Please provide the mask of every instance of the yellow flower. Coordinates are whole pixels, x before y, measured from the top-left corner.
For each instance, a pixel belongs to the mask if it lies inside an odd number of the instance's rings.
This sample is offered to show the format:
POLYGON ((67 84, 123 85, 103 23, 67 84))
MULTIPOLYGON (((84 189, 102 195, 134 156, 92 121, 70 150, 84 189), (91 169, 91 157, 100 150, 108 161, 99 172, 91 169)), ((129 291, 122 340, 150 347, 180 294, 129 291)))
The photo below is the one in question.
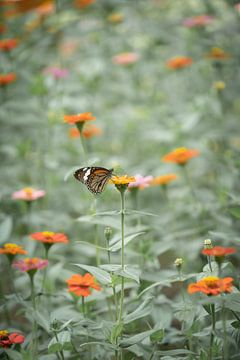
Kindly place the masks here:
POLYGON ((110 183, 114 184, 115 185, 127 185, 132 182, 135 182, 136 181, 135 177, 131 176, 133 177, 129 177, 126 175, 122 175, 124 176, 112 176, 111 181, 110 179, 110 183))
POLYGON ((113 13, 109 15, 107 19, 109 22, 114 23, 118 23, 122 22, 124 17, 123 14, 119 13, 113 13))
POLYGON ((219 91, 224 90, 226 86, 225 82, 221 81, 217 81, 213 83, 213 87, 217 90, 219 91))

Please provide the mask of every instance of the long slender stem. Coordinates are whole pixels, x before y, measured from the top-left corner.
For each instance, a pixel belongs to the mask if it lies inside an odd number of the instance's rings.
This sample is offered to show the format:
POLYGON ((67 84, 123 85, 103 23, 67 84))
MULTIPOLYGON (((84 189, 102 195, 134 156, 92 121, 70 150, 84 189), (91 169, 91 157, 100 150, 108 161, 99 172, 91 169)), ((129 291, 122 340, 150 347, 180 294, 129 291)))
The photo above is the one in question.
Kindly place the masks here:
MULTIPOLYGON (((45 285, 47 274, 47 267, 45 267, 43 275, 43 278, 41 292, 45 291, 44 290, 45 285)), ((45 249, 45 259, 48 260, 48 257, 49 247, 46 246, 45 249)))
POLYGON ((223 343, 223 347, 222 358, 223 360, 227 360, 228 358, 228 352, 227 337, 226 320, 226 310, 225 306, 224 299, 222 299, 222 316, 223 334, 223 339, 224 339, 223 343))
MULTIPOLYGON (((121 196, 121 240, 122 244, 121 249, 121 270, 124 271, 124 227, 125 209, 125 192, 123 191, 120 192, 121 196)), ((121 288, 120 307, 118 320, 119 324, 122 320, 123 307, 124 293, 124 278, 122 275, 121 282, 121 288)))
POLYGON ((84 318, 85 316, 85 305, 84 296, 82 296, 81 300, 82 298, 82 311, 84 318))
POLYGON ((36 299, 34 285, 34 274, 29 274, 30 278, 31 292, 31 300, 34 313, 34 317, 33 321, 32 330, 31 349, 31 353, 34 359, 36 359, 37 343, 37 324, 35 316, 36 316, 36 299))
POLYGON ((215 305, 213 304, 210 305, 211 309, 212 324, 212 328, 210 340, 209 356, 209 360, 212 360, 213 350, 214 335, 215 331, 215 324, 216 320, 215 315, 215 305))

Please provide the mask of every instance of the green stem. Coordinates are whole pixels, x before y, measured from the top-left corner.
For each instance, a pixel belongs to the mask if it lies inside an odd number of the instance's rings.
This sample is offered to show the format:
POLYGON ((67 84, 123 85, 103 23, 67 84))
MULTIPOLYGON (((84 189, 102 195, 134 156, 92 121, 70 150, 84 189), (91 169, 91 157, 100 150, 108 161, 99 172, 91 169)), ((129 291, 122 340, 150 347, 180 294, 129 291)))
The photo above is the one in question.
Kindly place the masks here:
POLYGON ((184 175, 187 183, 188 183, 190 190, 192 194, 192 196, 194 199, 194 200, 198 202, 198 200, 194 190, 192 182, 190 176, 188 172, 187 167, 188 166, 184 165, 182 166, 181 166, 183 170, 184 175))
POLYGON ((85 303, 84 299, 85 301, 84 296, 82 296, 81 300, 82 298, 82 312, 85 319, 85 303))
MULTIPOLYGON (((125 209, 125 192, 123 189, 121 192, 120 190, 121 198, 121 246, 121 270, 124 271, 124 227, 125 209)), ((120 307, 118 320, 119 324, 122 320, 123 307, 124 293, 124 276, 122 276, 121 281, 121 288, 120 307)))
POLYGON ((37 337, 37 331, 36 312, 36 298, 34 284, 34 274, 30 274, 29 272, 30 279, 31 293, 31 299, 34 315, 33 323, 32 328, 32 332, 31 345, 30 343, 31 349, 32 358, 37 359, 36 353, 37 351, 37 342, 38 344, 37 337))
POLYGON ((223 298, 222 303, 222 316, 223 334, 223 339, 224 339, 223 343, 223 347, 222 358, 223 360, 227 360, 228 358, 228 350, 227 337, 226 320, 226 310, 224 300, 223 298))
POLYGON ((212 324, 212 328, 210 340, 209 359, 210 360, 212 360, 213 350, 214 335, 215 331, 215 324, 216 320, 215 315, 215 305, 213 304, 210 305, 211 309, 212 324))
MULTIPOLYGON (((43 277, 41 292, 45 291, 44 290, 46 280, 47 274, 47 265, 44 270, 43 277)), ((48 257, 49 247, 45 246, 45 259, 48 260, 48 257)))
MULTIPOLYGON (((59 351, 60 357, 61 360, 65 360, 63 350, 61 350, 59 351)), ((54 333, 57 343, 59 343, 59 341, 58 337, 57 332, 54 332, 54 333)), ((57 354, 58 356, 58 353, 57 354)))
POLYGON ((213 272, 212 266, 211 263, 211 257, 209 256, 207 256, 207 259, 210 271, 213 272))
POLYGON ((232 314, 235 316, 238 321, 240 321, 240 317, 237 315, 235 311, 231 310, 232 314))

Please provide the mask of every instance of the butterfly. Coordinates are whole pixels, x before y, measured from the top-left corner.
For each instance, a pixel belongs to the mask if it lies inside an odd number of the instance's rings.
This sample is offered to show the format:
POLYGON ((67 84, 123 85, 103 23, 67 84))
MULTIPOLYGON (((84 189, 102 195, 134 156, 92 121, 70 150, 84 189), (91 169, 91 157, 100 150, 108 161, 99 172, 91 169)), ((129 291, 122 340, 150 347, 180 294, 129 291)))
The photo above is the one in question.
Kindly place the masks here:
POLYGON ((104 189, 106 184, 111 177, 112 175, 113 169, 108 170, 108 169, 101 167, 85 167, 79 169, 73 174, 75 178, 87 186, 88 190, 94 194, 101 194, 104 189))

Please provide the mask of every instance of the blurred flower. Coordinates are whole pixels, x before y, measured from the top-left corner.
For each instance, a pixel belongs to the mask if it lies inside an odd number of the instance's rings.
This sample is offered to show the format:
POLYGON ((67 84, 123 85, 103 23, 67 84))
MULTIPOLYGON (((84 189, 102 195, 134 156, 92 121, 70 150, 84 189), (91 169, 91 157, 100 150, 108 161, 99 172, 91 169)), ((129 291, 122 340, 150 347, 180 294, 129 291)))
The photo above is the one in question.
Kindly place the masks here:
POLYGON ((59 49, 62 56, 68 57, 74 54, 74 53, 78 47, 79 46, 79 42, 77 40, 73 40, 69 39, 70 40, 66 40, 59 45, 59 49))
POLYGON ((225 60, 229 58, 230 56, 229 54, 225 52, 222 48, 217 47, 213 47, 209 53, 207 55, 208 58, 215 60, 225 60))
POLYGON ((13 73, 1 74, 0 75, 0 86, 4 86, 9 84, 15 81, 16 81, 16 74, 12 72, 13 73))
POLYGON ((213 83, 213 87, 217 90, 220 91, 224 90, 226 86, 225 82, 221 81, 217 81, 213 83))
POLYGON ((4 14, 7 17, 15 16, 15 15, 23 13, 34 10, 42 4, 46 3, 46 0, 20 0, 22 1, 16 0, 5 0, 4 3, 6 5, 10 5, 11 7, 11 9, 4 14))
POLYGON ((65 244, 69 243, 69 239, 67 237, 64 233, 57 233, 49 231, 45 231, 41 232, 38 232, 31 234, 30 235, 31 238, 40 242, 50 244, 61 243, 65 243, 65 244))
POLYGON ((202 254, 210 256, 219 257, 223 257, 223 259, 226 255, 236 253, 236 249, 232 247, 227 247, 215 246, 211 248, 206 248, 202 250, 202 254))
POLYGON ((177 178, 177 175, 173 173, 168 174, 155 177, 151 182, 151 185, 166 185, 171 182, 177 178))
POLYGON ((234 5, 234 8, 238 11, 240 11, 240 3, 238 3, 234 5))
POLYGON ((12 346, 14 344, 20 344, 24 342, 25 341, 25 337, 22 335, 18 333, 14 332, 10 333, 6 330, 0 330, 0 347, 4 348, 8 348, 12 346))
POLYGON ((7 243, 3 245, 3 248, 0 248, 0 254, 12 255, 23 254, 27 254, 27 251, 25 250, 20 246, 14 243, 7 243))
POLYGON ((150 184, 153 178, 152 176, 148 176, 144 177, 140 175, 136 175, 134 176, 135 180, 134 182, 130 182, 128 186, 129 189, 134 188, 145 189, 143 188, 149 187, 150 184))
POLYGON ((233 278, 229 277, 221 279, 215 276, 209 276, 195 283, 191 284, 189 284, 188 288, 188 292, 191 294, 198 292, 201 292, 207 295, 211 296, 211 295, 215 296, 220 294, 223 293, 231 293, 232 291, 232 286, 233 278))
POLYGON ((91 293, 91 289, 94 289, 100 292, 101 288, 94 278, 90 273, 86 273, 86 274, 82 276, 78 274, 74 274, 71 278, 66 281, 68 285, 68 292, 74 293, 75 295, 80 296, 86 297, 90 295, 91 293))
POLYGON ((127 65, 131 64, 136 63, 139 59, 140 58, 138 54, 133 52, 124 52, 126 53, 121 53, 112 57, 112 61, 114 64, 123 65, 127 65))
POLYGON ((182 258, 176 258, 175 262, 174 260, 174 265, 179 268, 180 267, 182 266, 184 261, 183 260, 182 258))
POLYGON ((25 258, 25 259, 14 262, 12 266, 17 269, 23 272, 28 272, 32 270, 36 270, 45 268, 48 264, 48 260, 37 258, 25 258))
POLYGON ((63 68, 63 69, 56 66, 54 67, 49 67, 44 70, 44 73, 47 74, 51 74, 55 80, 62 79, 60 78, 65 78, 69 75, 69 71, 68 70, 63 68))
POLYGON ((79 8, 84 8, 96 2, 96 0, 75 0, 74 5, 79 8))
POLYGON ((198 150, 192 149, 188 149, 184 147, 180 147, 182 148, 177 148, 171 152, 162 157, 162 161, 167 162, 172 162, 181 165, 185 165, 190 159, 194 157, 199 156, 200 152, 198 150))
POLYGON ((192 65, 192 58, 188 57, 181 56, 177 56, 175 57, 170 59, 166 62, 166 66, 170 69, 175 70, 184 68, 189 66, 192 65))
POLYGON ((94 125, 89 125, 83 128, 85 129, 82 130, 82 134, 84 138, 88 139, 94 136, 98 136, 102 134, 102 129, 101 129, 98 127, 94 125))
POLYGON ((182 23, 182 25, 189 28, 196 27, 203 27, 210 24, 214 19, 212 16, 208 15, 197 15, 197 16, 186 18, 182 23))
POLYGON ((113 13, 109 15, 107 19, 109 22, 114 23, 118 23, 122 22, 124 18, 123 14, 119 13, 113 13))
POLYGON ((12 199, 17 200, 33 201, 38 199, 44 197, 46 193, 44 190, 40 190, 29 187, 30 188, 24 188, 21 190, 13 193, 12 195, 12 199))
POLYGON ((96 120, 96 117, 92 116, 92 113, 90 112, 84 112, 86 113, 82 113, 74 115, 64 115, 64 121, 69 124, 83 123, 87 121, 94 120, 96 120))
POLYGON ((6 26, 5 25, 0 23, 0 33, 5 33, 6 31, 6 26))
POLYGON ((7 52, 11 51, 12 50, 17 47, 18 43, 18 39, 14 38, 10 39, 4 39, 0 40, 0 50, 7 52))
POLYGON ((116 175, 112 176, 112 177, 109 182, 116 185, 129 185, 129 183, 134 182, 136 181, 135 177, 131 176, 133 177, 128 177, 127 175, 119 176, 114 176, 116 175))
POLYGON ((43 16, 50 15, 54 13, 55 11, 55 6, 53 2, 53 1, 50 0, 50 1, 45 2, 41 5, 37 7, 36 8, 35 10, 38 15, 43 16))

